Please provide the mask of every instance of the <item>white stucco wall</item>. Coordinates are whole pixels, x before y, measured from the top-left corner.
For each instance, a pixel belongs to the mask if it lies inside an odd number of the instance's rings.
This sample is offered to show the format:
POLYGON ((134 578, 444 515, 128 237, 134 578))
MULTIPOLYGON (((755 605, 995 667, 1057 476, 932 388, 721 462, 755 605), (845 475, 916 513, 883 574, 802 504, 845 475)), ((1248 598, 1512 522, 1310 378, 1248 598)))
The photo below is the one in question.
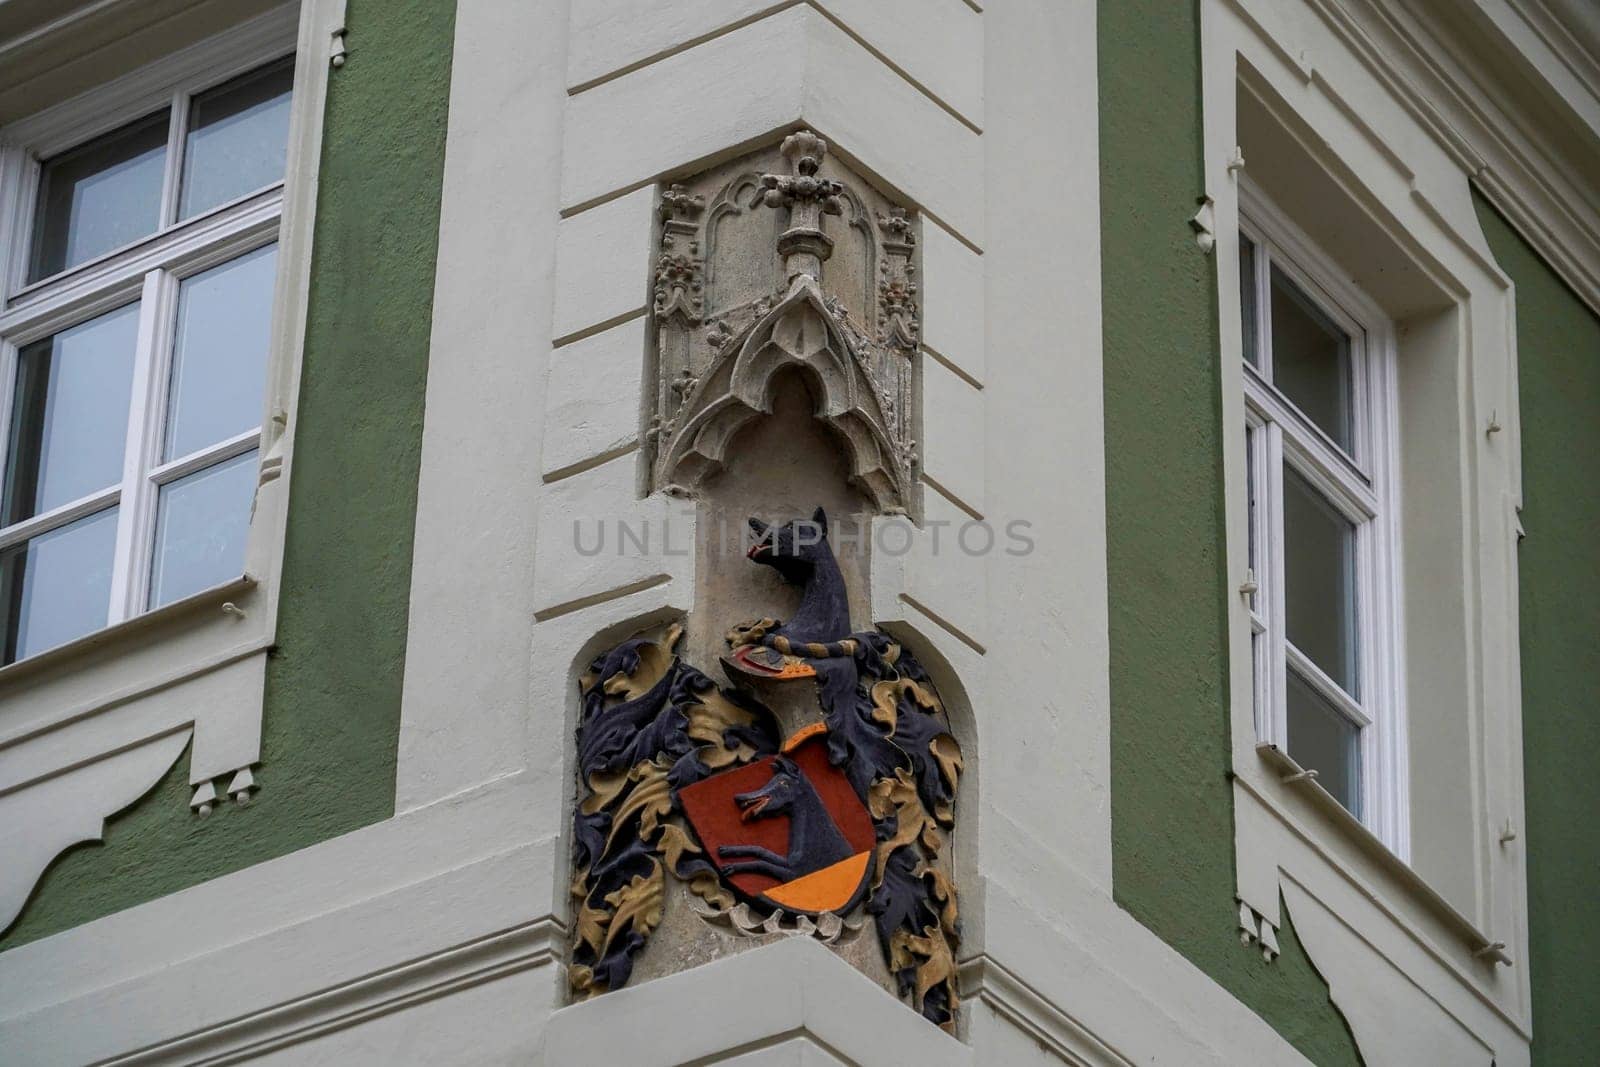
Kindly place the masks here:
MULTIPOLYGON (((641 1063, 1270 1064, 1304 1062, 1285 1040, 1112 902, 1111 871, 1095 25, 1093 0, 815 0, 811 2, 596 0, 463 1, 458 11, 394 819, 13 950, 0 957, 0 1035, 15 1062, 641 1063), (873 570, 872 622, 923 641, 974 706, 976 786, 962 797, 974 867, 963 892, 964 1044, 943 1035, 814 942, 787 941, 575 1006, 563 1002, 573 664, 604 641, 693 606, 693 558, 579 558, 567 537, 573 516, 660 516, 669 502, 637 497, 637 437, 654 181, 804 125, 922 211, 926 518, 1028 520, 1046 551, 1030 557, 935 558, 923 550, 873 570), (1052 417, 1021 419, 1047 395, 1052 417)), ((1417 961, 1433 992, 1407 981, 1404 953, 1394 953, 1379 997, 1352 978, 1369 950, 1298 885, 1286 888, 1304 939, 1357 1025, 1446 1007, 1468 1032, 1515 1043, 1517 996, 1444 989, 1446 967, 1417 961)), ((1258 911, 1276 913, 1277 866, 1257 893, 1258 911)))

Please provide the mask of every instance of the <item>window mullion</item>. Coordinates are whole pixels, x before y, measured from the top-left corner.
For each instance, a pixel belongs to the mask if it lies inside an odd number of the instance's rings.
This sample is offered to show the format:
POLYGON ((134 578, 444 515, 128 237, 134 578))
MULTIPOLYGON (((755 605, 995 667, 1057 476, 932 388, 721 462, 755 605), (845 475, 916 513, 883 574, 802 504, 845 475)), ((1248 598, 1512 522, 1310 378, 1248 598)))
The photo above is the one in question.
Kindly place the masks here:
POLYGON ((256 427, 174 460, 160 463, 149 470, 148 478, 158 488, 197 473, 205 469, 259 447, 261 434, 260 428, 256 427))
POLYGON ((0 299, 0 305, 24 284, 26 252, 30 237, 32 213, 36 190, 38 165, 22 147, 0 145, 0 299))
POLYGON ((1272 657, 1271 595, 1275 585, 1271 576, 1271 553, 1269 533, 1269 512, 1272 505, 1267 483, 1268 469, 1267 425, 1253 418, 1247 407, 1246 416, 1247 477, 1248 481, 1247 522, 1250 527, 1250 576, 1257 588, 1247 599, 1251 630, 1250 636, 1253 676, 1255 730, 1258 740, 1271 740, 1275 737, 1272 657))
POLYGON ((174 92, 171 100, 169 130, 158 232, 176 224, 178 213, 178 200, 182 171, 182 157, 187 134, 188 120, 188 95, 181 90, 174 92))
POLYGON ((1286 642, 1286 663, 1303 681, 1307 686, 1319 694, 1354 726, 1362 730, 1371 724, 1373 720, 1367 709, 1321 669, 1314 661, 1291 642, 1286 642))
POLYGON ((147 474, 154 461, 164 409, 162 373, 166 365, 175 282, 167 272, 156 269, 146 274, 142 290, 131 403, 125 445, 109 622, 116 623, 139 613, 143 607, 144 577, 147 572, 154 491, 147 474))
POLYGON ((1267 690, 1270 700, 1270 741, 1287 749, 1286 628, 1285 552, 1283 504, 1283 448, 1281 427, 1270 423, 1265 428, 1265 462, 1263 466, 1263 490, 1259 506, 1265 515, 1263 573, 1266 579, 1264 609, 1268 625, 1267 690))
POLYGON ((1259 240, 1255 243, 1257 254, 1253 257, 1254 277, 1258 360, 1260 373, 1266 382, 1274 381, 1271 335, 1270 251, 1266 243, 1259 240))
POLYGON ((8 548, 70 524, 116 504, 121 496, 121 483, 96 491, 43 513, 18 522, 0 531, 0 549, 8 548))
POLYGON ((7 473, 10 460, 12 411, 15 399, 19 345, 0 336, 0 507, 4 504, 8 483, 7 473))
POLYGON ((1258 412, 1262 418, 1281 424, 1290 433, 1296 452, 1300 453, 1305 462, 1325 472, 1327 477, 1350 487, 1348 492, 1369 513, 1376 512, 1377 504, 1369 474, 1318 429, 1274 387, 1247 372, 1245 377, 1246 399, 1258 412))
POLYGON ((1359 739, 1363 771, 1361 787, 1365 808, 1380 825, 1388 821, 1390 790, 1386 784, 1388 772, 1380 732, 1391 716, 1381 712, 1386 708, 1387 678, 1380 678, 1379 655, 1380 642, 1389 636, 1381 630, 1376 545, 1383 516, 1375 516, 1373 520, 1357 525, 1354 545, 1357 603, 1354 610, 1357 623, 1357 667, 1361 684, 1362 703, 1372 710, 1370 720, 1359 739))

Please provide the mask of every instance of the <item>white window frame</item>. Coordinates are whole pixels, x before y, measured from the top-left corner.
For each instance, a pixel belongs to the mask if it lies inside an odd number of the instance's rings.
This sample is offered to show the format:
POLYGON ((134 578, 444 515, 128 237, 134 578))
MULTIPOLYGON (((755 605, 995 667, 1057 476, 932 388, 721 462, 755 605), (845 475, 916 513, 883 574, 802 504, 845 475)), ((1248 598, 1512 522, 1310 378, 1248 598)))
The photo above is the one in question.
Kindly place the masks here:
POLYGON ((203 49, 190 49, 136 74, 74 99, 69 106, 6 128, 6 144, 0 151, 0 310, 0 471, 4 470, 20 348, 135 301, 140 308, 122 477, 119 483, 0 530, 0 551, 115 504, 119 507, 107 628, 147 612, 158 499, 162 486, 260 447, 271 396, 271 367, 263 367, 264 413, 253 429, 166 463, 161 461, 179 291, 182 281, 278 241, 284 205, 285 177, 186 220, 176 218, 191 100, 198 94, 294 54, 295 44, 282 18, 259 19, 203 49), (154 233, 36 282, 26 280, 42 162, 164 108, 171 108, 159 224, 154 233))
MULTIPOLYGON (((177 90, 219 83, 291 51, 296 57, 284 185, 206 217, 217 226, 238 226, 236 255, 252 242, 276 239, 278 250, 264 393, 260 468, 247 537, 244 576, 0 668, 0 818, 23 831, 16 863, 0 864, 0 926, 15 914, 50 860, 73 842, 98 835, 104 819, 150 789, 186 750, 191 811, 203 813, 225 799, 246 800, 256 788, 252 768, 259 764, 268 654, 275 644, 296 421, 328 83, 344 41, 344 0, 291 0, 183 48, 165 52, 146 34, 135 49, 147 63, 21 120, 0 125, 0 222, 0 291, 15 283, 16 248, 25 248, 32 203, 9 194, 28 178, 30 152, 46 156, 160 108, 177 90), (252 222, 236 217, 260 209, 252 222)), ((0 307, 0 314, 38 308, 40 331, 48 332, 43 301, 50 300, 57 324, 112 307, 144 292, 142 277, 110 296, 94 284, 93 264, 85 264, 75 282, 49 280, 0 307)), ((174 252, 171 265, 178 275, 204 269, 208 237, 195 227, 196 247, 174 252)), ((49 31, 59 53, 80 58, 69 23, 49 31)), ((137 21, 143 0, 128 0, 126 16, 137 21)), ((155 246, 140 241, 130 248, 141 255, 155 246)))
POLYGON ((1255 496, 1254 507, 1247 505, 1253 588, 1245 592, 1251 629, 1257 740, 1291 754, 1286 733, 1288 665, 1359 730, 1359 819, 1399 858, 1409 860, 1409 783, 1404 704, 1402 603, 1399 553, 1398 374, 1394 325, 1373 300, 1344 278, 1337 265, 1255 186, 1241 178, 1239 231, 1254 244, 1254 330, 1263 366, 1259 371, 1239 351, 1244 385, 1248 487, 1255 496), (1283 477, 1287 464, 1355 526, 1355 626, 1360 700, 1349 694, 1287 641, 1284 581, 1283 477), (1270 384, 1271 271, 1275 266, 1349 336, 1352 377, 1351 450, 1346 452, 1270 384))

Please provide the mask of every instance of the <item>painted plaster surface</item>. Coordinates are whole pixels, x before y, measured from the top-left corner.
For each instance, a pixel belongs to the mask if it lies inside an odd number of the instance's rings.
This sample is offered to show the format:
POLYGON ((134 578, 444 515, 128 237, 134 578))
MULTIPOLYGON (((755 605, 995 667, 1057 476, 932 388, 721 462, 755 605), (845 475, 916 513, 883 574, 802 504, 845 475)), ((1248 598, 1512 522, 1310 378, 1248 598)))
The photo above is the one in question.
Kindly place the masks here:
POLYGON ((1490 249, 1515 286, 1518 378, 1522 419, 1523 538, 1518 549, 1525 783, 1525 835, 1533 1021, 1532 1063, 1539 1066, 1589 1062, 1600 1034, 1600 910, 1595 891, 1600 851, 1592 820, 1600 807, 1600 774, 1596 774, 1600 737, 1593 696, 1600 674, 1600 570, 1595 559, 1600 537, 1600 322, 1481 195, 1475 205, 1490 249))
POLYGON ((1283 955, 1271 965, 1237 938, 1226 648, 1220 365, 1214 264, 1198 247, 1186 222, 1204 191, 1202 174, 1198 5, 1152 0, 1101 0, 1098 25, 1101 108, 1101 189, 1109 600, 1110 604, 1113 887, 1116 901, 1274 1027, 1319 1066, 1361 1062, 1349 1033, 1287 920, 1279 936, 1283 955))
POLYGON ((389 817, 393 812, 398 725, 454 18, 454 4, 349 0, 347 62, 330 80, 295 450, 277 648, 268 666, 258 801, 245 809, 226 804, 203 822, 190 814, 186 758, 137 804, 107 823, 104 844, 71 850, 51 867, 0 947, 13 947, 389 817))

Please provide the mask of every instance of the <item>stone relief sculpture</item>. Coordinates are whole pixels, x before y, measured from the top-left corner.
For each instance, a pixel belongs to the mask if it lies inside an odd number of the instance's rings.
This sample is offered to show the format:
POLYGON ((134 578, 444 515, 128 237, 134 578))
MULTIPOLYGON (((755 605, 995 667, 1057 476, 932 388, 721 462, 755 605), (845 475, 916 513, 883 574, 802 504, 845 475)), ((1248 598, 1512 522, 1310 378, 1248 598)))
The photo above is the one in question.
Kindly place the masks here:
POLYGON ((790 366, 811 370, 822 391, 818 415, 846 439, 853 479, 883 513, 913 510, 915 362, 918 328, 914 217, 861 182, 846 183, 825 173, 826 143, 808 131, 790 135, 779 148, 787 173, 763 172, 740 165, 720 168, 689 184, 672 184, 661 197, 662 238, 655 268, 654 312, 658 390, 649 424, 651 487, 682 495, 726 465, 729 443, 747 421, 771 411, 772 379, 790 366), (822 219, 849 214, 840 254, 822 219), (784 226, 774 237, 774 214, 784 226))
POLYGON ((818 937, 938 1025, 954 1029, 957 1007, 954 946, 960 934, 951 845, 963 759, 940 695, 914 654, 886 632, 854 625, 852 585, 865 585, 870 547, 833 529, 819 499, 845 519, 915 512, 918 379, 917 217, 829 157, 822 138, 802 130, 771 146, 661 189, 653 280, 645 484, 696 503, 701 531, 724 522, 745 528, 739 557, 715 558, 701 537, 694 609, 682 622, 637 635, 596 656, 580 680, 573 846, 574 939, 568 976, 575 994, 594 995, 782 936, 818 937), (757 510, 788 519, 801 500, 811 517, 770 524, 747 516, 757 510), (687 660, 719 660, 726 685, 687 660))
POLYGON ((959 936, 958 906, 947 849, 963 762, 937 691, 912 653, 881 631, 852 632, 843 576, 827 538, 827 516, 819 508, 811 518, 773 527, 752 519, 751 562, 772 568, 802 591, 799 607, 787 622, 765 617, 729 629, 723 667, 731 679, 810 687, 786 733, 780 715, 742 688, 723 687, 673 654, 682 630, 674 624, 658 639, 636 636, 599 656, 582 679, 578 761, 581 795, 574 819, 576 938, 569 975, 574 991, 591 995, 624 986, 650 936, 662 921, 667 877, 681 880, 703 902, 702 913, 748 933, 798 932, 835 940, 863 907, 875 927, 889 975, 915 1008, 936 1024, 953 1029, 957 1002, 954 945, 959 936))

